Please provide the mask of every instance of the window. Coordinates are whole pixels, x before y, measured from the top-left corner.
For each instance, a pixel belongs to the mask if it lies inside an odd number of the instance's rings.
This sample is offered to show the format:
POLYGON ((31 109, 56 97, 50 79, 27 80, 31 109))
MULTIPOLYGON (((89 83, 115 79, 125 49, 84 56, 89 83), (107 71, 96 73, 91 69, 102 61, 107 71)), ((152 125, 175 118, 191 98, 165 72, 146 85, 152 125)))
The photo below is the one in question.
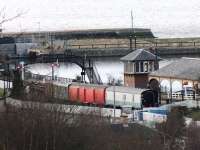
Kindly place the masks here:
POLYGON ((150 72, 153 71, 153 62, 149 62, 149 70, 150 72))
POLYGON ((142 62, 140 62, 140 72, 144 72, 144 65, 143 67, 144 63, 142 62))
POLYGON ((129 69, 129 72, 133 72, 133 66, 132 62, 128 62, 129 67, 128 71, 129 69))
POLYGON ((133 63, 131 62, 126 62, 124 65, 124 72, 130 72, 128 73, 133 72, 133 63))
POLYGON ((136 72, 139 72, 139 62, 136 62, 135 64, 136 66, 136 70, 135 68, 136 72))
POLYGON ((127 72, 127 63, 124 63, 124 72, 127 72))
POLYGON ((123 95, 123 100, 126 101, 126 95, 123 95))
POLYGON ((144 72, 148 72, 148 62, 144 62, 144 72))
POLYGON ((126 101, 126 95, 124 94, 122 98, 123 100, 123 105, 125 105, 126 101))

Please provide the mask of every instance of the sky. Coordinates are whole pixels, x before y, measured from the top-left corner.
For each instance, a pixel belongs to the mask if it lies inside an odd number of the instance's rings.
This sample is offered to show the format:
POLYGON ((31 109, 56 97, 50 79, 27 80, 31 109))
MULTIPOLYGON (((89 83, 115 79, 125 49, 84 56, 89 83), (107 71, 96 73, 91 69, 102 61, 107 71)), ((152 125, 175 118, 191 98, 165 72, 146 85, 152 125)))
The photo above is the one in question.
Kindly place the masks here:
POLYGON ((200 5, 199 0, 126 0, 0 0, 0 8, 5 8, 6 17, 10 17, 15 15, 20 12, 25 12, 23 15, 14 21, 3 24, 4 32, 15 31, 19 32, 24 31, 53 30, 68 30, 83 29, 106 28, 124 28, 131 27, 131 9, 133 12, 133 17, 134 27, 150 28, 158 37, 178 37, 199 36, 200 34, 199 26, 200 22, 200 5))

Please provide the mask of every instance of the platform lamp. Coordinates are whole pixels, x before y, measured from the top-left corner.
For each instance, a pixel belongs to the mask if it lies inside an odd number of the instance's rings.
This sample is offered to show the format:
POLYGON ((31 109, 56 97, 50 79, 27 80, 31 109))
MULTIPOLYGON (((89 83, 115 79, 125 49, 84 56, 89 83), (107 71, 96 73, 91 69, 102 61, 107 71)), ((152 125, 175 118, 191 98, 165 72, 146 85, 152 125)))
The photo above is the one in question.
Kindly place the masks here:
POLYGON ((112 82, 113 88, 113 93, 114 107, 114 118, 113 122, 115 123, 116 117, 116 99, 115 86, 116 82, 115 84, 115 80, 114 77, 112 82))
POLYGON ((54 67, 59 67, 60 65, 58 61, 58 58, 56 63, 52 63, 51 65, 52 69, 52 82, 54 79, 54 67))

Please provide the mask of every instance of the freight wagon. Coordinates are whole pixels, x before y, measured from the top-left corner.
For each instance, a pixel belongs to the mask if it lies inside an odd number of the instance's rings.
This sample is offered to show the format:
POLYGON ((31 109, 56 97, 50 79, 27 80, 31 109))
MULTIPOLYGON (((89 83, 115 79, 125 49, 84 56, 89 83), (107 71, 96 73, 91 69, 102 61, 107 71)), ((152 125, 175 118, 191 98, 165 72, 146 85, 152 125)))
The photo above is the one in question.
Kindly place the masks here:
POLYGON ((56 98, 60 100, 67 100, 68 98, 68 85, 70 84, 66 84, 55 82, 53 85, 53 94, 54 98, 56 98))
POLYGON ((152 96, 156 94, 151 90, 147 89, 142 89, 129 87, 119 86, 111 86, 106 89, 106 105, 111 105, 111 106, 115 105, 116 107, 120 107, 125 106, 134 108, 138 109, 144 107, 142 106, 149 105, 149 106, 153 105, 153 102, 157 103, 157 98, 158 97, 152 96), (156 99, 151 99, 154 98, 156 99))
POLYGON ((76 83, 66 84, 62 84, 54 82, 53 84, 51 83, 41 83, 36 85, 40 87, 41 88, 30 88, 35 91, 39 91, 39 93, 45 95, 46 99, 48 100, 52 98, 56 102, 75 103, 80 104, 97 105, 107 107, 114 107, 114 105, 117 107, 121 107, 121 108, 125 106, 137 109, 139 109, 143 107, 152 107, 157 106, 158 102, 158 94, 154 91, 147 89, 142 89, 120 86, 114 86, 102 85, 90 84, 76 83))
POLYGON ((105 91, 107 87, 108 86, 101 85, 89 84, 85 84, 73 83, 69 85, 68 93, 69 97, 68 97, 70 101, 84 103, 91 104, 104 105, 105 103, 105 91))
POLYGON ((121 107, 126 106, 138 109, 142 108, 143 106, 148 107, 157 106, 158 102, 158 97, 155 91, 154 91, 147 89, 141 89, 122 86, 113 86, 101 85, 73 83, 69 85, 68 90, 68 96, 69 94, 68 100, 74 102, 76 102, 88 104, 102 105, 110 107, 111 106, 112 108, 115 104, 116 107, 121 107))

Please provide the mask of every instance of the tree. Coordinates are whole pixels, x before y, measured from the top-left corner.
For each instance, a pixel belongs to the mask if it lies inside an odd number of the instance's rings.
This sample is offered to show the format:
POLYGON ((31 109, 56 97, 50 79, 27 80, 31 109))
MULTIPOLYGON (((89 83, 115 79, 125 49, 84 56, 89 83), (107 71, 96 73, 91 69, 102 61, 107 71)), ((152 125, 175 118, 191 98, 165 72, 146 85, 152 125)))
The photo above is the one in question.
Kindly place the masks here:
POLYGON ((199 125, 198 127, 196 123, 192 123, 188 128, 187 130, 186 137, 187 137, 186 140, 186 150, 199 150, 200 148, 200 129, 199 125))
POLYGON ((16 13, 16 15, 9 17, 6 16, 6 7, 2 7, 0 10, 0 33, 1 33, 3 29, 2 30, 2 25, 5 23, 15 20, 17 18, 18 18, 24 14, 26 12, 22 12, 16 13))
POLYGON ((13 97, 17 97, 18 99, 18 97, 22 96, 24 90, 23 86, 23 82, 21 78, 20 73, 18 70, 15 70, 14 73, 13 88, 12 89, 11 94, 13 97))
POLYGON ((127 128, 125 128, 120 124, 110 124, 109 118, 104 117, 95 112, 88 112, 88 114, 75 114, 76 108, 71 106, 71 113, 64 112, 67 109, 62 106, 64 105, 47 104, 28 102, 23 101, 20 105, 15 106, 8 104, 8 112, 0 114, 0 149, 9 150, 67 150, 65 149, 74 150, 112 150, 110 149, 117 150, 142 150, 163 150, 163 146, 159 137, 157 133, 150 129, 141 126, 136 124, 131 125, 127 128))
POLYGON ((182 143, 184 140, 186 128, 185 123, 184 116, 184 112, 182 108, 180 107, 174 107, 176 108, 172 108, 172 109, 168 116, 167 121, 161 124, 158 124, 157 127, 158 130, 161 134, 162 139, 163 137, 163 144, 165 141, 165 145, 167 142, 167 144, 170 149, 171 150, 177 150, 182 149, 183 143, 182 143))

